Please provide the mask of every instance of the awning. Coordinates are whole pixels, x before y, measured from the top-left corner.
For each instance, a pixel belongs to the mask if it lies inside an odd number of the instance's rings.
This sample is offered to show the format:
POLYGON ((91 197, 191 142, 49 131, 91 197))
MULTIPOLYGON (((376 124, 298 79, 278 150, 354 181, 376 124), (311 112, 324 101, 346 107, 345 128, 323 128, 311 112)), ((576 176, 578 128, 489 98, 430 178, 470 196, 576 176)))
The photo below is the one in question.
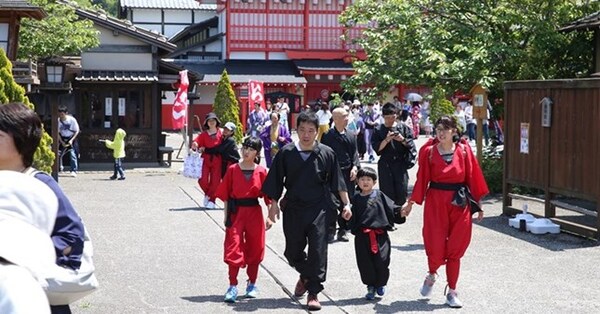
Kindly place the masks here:
POLYGON ((354 75, 354 70, 351 63, 347 63, 342 60, 295 60, 294 63, 297 68, 301 74, 306 75, 317 75, 315 74, 324 75, 332 74, 343 75, 354 75))
POLYGON ((158 75, 156 72, 144 71, 82 71, 82 73, 75 78, 76 81, 85 82, 151 82, 158 81, 158 75))
POLYGON ((191 71, 204 74, 204 78, 198 81, 198 84, 205 85, 214 85, 220 81, 223 70, 226 68, 231 84, 246 84, 251 80, 261 81, 267 84, 307 84, 306 80, 300 73, 292 61, 286 60, 232 60, 208 62, 201 63, 197 62, 191 63, 184 60, 172 60, 173 63, 191 71))

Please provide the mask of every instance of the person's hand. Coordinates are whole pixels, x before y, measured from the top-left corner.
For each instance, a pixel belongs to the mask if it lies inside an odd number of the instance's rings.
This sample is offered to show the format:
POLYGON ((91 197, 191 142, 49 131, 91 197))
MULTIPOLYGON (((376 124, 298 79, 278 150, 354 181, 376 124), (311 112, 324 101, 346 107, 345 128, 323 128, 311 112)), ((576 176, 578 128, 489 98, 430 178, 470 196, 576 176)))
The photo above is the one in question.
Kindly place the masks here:
POLYGON ((269 209, 268 216, 268 218, 271 222, 273 225, 280 217, 280 211, 279 206, 277 201, 273 200, 269 209))
POLYGON ((402 207, 401 212, 401 216, 404 217, 408 217, 410 214, 412 210, 412 205, 414 204, 410 201, 409 201, 402 207))
POLYGON ((278 141, 283 143, 284 142, 286 141, 286 138, 282 136, 281 135, 278 139, 278 141))
POLYGON ((399 134, 395 136, 394 137, 393 139, 399 142, 404 142, 405 140, 405 138, 400 134, 399 134))
POLYGON ((267 217, 265 223, 265 230, 268 230, 276 223, 273 221, 268 217, 267 217))
POLYGON ((484 212, 483 211, 479 211, 478 213, 477 211, 477 215, 476 220, 478 223, 482 221, 484 216, 484 212))
POLYGON ((196 142, 192 142, 191 149, 193 150, 197 150, 198 148, 198 144, 196 142))
POLYGON ((349 205, 345 205, 342 211, 342 213, 341 215, 343 219, 347 221, 351 219, 352 215, 352 212, 349 205))
POLYGON ((350 181, 355 181, 358 169, 357 171, 357 169, 355 165, 351 170, 350 173, 350 181))
POLYGON ((199 150, 198 151, 201 153, 203 153, 205 151, 205 147, 201 147, 197 149, 199 150))

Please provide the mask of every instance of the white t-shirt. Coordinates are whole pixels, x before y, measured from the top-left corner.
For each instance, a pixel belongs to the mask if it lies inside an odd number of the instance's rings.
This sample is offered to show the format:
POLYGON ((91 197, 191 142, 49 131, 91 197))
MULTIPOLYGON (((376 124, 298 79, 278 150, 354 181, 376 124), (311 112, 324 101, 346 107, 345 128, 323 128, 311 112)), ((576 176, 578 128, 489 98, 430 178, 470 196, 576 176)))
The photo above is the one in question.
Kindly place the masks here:
POLYGON ((75 133, 79 132, 79 126, 77 121, 74 117, 70 115, 66 115, 64 121, 60 120, 60 118, 59 117, 58 122, 59 132, 61 137, 70 137, 74 135, 75 133))
POLYGON ((284 103, 276 103, 276 107, 280 116, 280 119, 283 120, 287 120, 288 114, 290 109, 287 103, 283 102, 284 103))
POLYGON ((328 125, 330 120, 332 116, 332 114, 330 110, 325 111, 321 109, 322 110, 317 111, 317 113, 316 114, 319 119, 319 125, 328 125))
POLYGON ((27 269, 14 265, 0 263, 0 313, 38 313, 43 314, 50 313, 50 307, 46 296, 40 284, 27 269))

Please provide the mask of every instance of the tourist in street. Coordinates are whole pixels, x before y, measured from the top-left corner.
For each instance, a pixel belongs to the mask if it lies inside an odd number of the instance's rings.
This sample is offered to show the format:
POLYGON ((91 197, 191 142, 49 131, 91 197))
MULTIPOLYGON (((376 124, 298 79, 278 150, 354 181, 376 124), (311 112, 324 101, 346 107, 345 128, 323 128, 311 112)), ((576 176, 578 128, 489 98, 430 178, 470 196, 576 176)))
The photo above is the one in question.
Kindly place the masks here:
POLYGON ((414 139, 418 139, 418 138, 420 134, 420 123, 422 115, 421 114, 421 107, 419 103, 420 102, 414 102, 412 103, 411 112, 411 116, 413 128, 412 129, 414 139))
POLYGON ((122 128, 118 128, 115 133, 113 140, 99 140, 104 143, 107 148, 113 150, 114 168, 113 175, 108 179, 113 180, 117 179, 120 180, 125 180, 125 176, 122 164, 123 160, 126 156, 125 149, 125 141, 126 133, 122 128))
POLYGON ((263 143, 265 160, 267 168, 270 168, 274 157, 284 145, 292 142, 291 136, 289 132, 280 122, 280 115, 274 111, 270 116, 270 124, 261 132, 260 137, 263 143))
POLYGON ((474 115, 472 101, 469 100, 467 105, 464 109, 465 116, 466 126, 467 127, 466 132, 468 136, 469 141, 475 140, 476 138, 476 126, 477 128, 476 121, 474 115))
POLYGON ((212 209, 216 207, 215 201, 216 195, 215 197, 216 190, 221 180, 221 171, 222 163, 221 156, 218 154, 205 154, 204 151, 207 148, 213 148, 217 146, 222 142, 223 132, 219 127, 221 123, 219 119, 215 113, 212 112, 207 115, 203 125, 205 131, 199 134, 192 142, 192 150, 197 150, 202 153, 203 160, 201 177, 198 181, 200 187, 205 195, 203 203, 203 206, 207 208, 212 209))
POLYGON ((246 127, 248 131, 248 135, 254 137, 260 137, 260 132, 264 129, 265 124, 268 120, 268 116, 266 112, 261 108, 261 104, 257 102, 254 105, 254 109, 248 116, 247 123, 246 127))
POLYGON ((224 177, 225 173, 227 169, 230 165, 238 163, 241 157, 240 156, 237 145, 235 141, 234 135, 237 128, 233 122, 226 122, 222 131, 222 136, 221 143, 214 147, 204 149, 204 154, 213 155, 219 155, 221 158, 221 177, 224 177))
MULTIPOLYGON (((347 129, 349 117, 348 111, 342 107, 338 107, 333 110, 332 114, 334 126, 325 133, 322 138, 321 143, 330 147, 336 154, 341 171, 348 193, 348 197, 351 199, 355 192, 355 181, 357 172, 360 168, 360 162, 358 157, 356 136, 347 129)), ((337 238, 338 241, 347 242, 349 241, 347 234, 349 230, 345 220, 338 213, 342 208, 330 211, 329 224, 328 242, 333 242, 336 230, 336 220, 339 227, 337 238)))
MULTIPOLYGON (((4 105, 0 105, 0 170, 8 170, 26 173, 45 183, 54 193, 58 200, 59 205, 55 223, 51 235, 54 244, 56 257, 56 265, 75 270, 80 269, 84 243, 84 224, 73 206, 56 181, 49 175, 33 168, 34 154, 38 147, 43 133, 42 123, 37 114, 23 103, 11 103, 4 105)), ((52 306, 51 310, 53 314, 66 313, 71 313, 69 305, 52 306)))
POLYGON ((317 118, 318 116, 319 129, 318 127, 317 141, 319 141, 320 142, 323 135, 325 133, 329 130, 329 127, 332 116, 329 106, 326 102, 322 102, 321 107, 316 113, 317 118))
MULTIPOLYGON (((228 265, 229 287, 225 295, 224 301, 230 303, 235 302, 238 296, 238 275, 240 268, 246 267, 248 278, 245 294, 245 298, 256 298, 258 293, 256 285, 259 267, 264 257, 265 243, 265 221, 258 199, 264 196, 261 190, 268 171, 260 165, 260 152, 262 145, 260 139, 253 137, 247 137, 242 145, 242 159, 239 163, 229 166, 223 179, 216 192, 216 196, 224 202, 224 223, 226 230, 224 245, 224 261, 228 265)), ((265 203, 270 206, 270 200, 265 198, 265 203)))
POLYGON ((380 191, 373 188, 377 181, 377 175, 374 169, 367 167, 358 170, 357 179, 360 193, 355 194, 351 200, 353 215, 349 222, 352 232, 355 236, 355 251, 357 263, 363 284, 367 285, 367 293, 364 297, 368 300, 374 300, 375 294, 383 297, 390 274, 389 270, 391 249, 390 239, 387 232, 393 230, 395 218, 401 207, 380 191))
POLYGON ((289 129, 290 130, 288 122, 288 116, 290 112, 290 108, 287 102, 286 103, 284 97, 278 97, 277 102, 274 106, 274 111, 278 113, 280 118, 280 122, 289 133, 289 129))
POLYGON ((419 166, 416 181, 413 192, 407 204, 402 209, 404 215, 408 217, 414 203, 421 204, 426 197, 423 220, 423 238, 429 269, 421 290, 423 296, 429 297, 437 277, 437 271, 441 265, 446 265, 446 274, 449 290, 446 296, 446 304, 454 308, 462 308, 462 303, 457 294, 457 284, 460 268, 460 260, 464 254, 471 240, 472 224, 472 215, 477 212, 477 220, 481 221, 483 217, 480 201, 489 191, 481 170, 477 161, 468 144, 465 140, 459 140, 457 133, 457 123, 454 116, 443 116, 436 121, 436 138, 431 139, 420 149, 418 158, 419 166))
POLYGON ((297 119, 298 142, 284 146, 275 157, 263 187, 263 192, 273 201, 269 209, 269 220, 275 223, 280 214, 279 200, 285 187, 286 193, 282 201, 283 221, 283 229, 286 243, 284 254, 290 265, 298 271, 300 276, 294 291, 295 296, 302 297, 308 290, 307 307, 309 311, 322 309, 317 295, 323 290, 323 283, 326 279, 327 263, 327 212, 337 207, 331 193, 338 193, 343 203, 342 217, 347 220, 351 218, 351 213, 348 196, 335 154, 332 149, 316 141, 318 126, 318 118, 314 113, 300 113, 297 119), (308 244, 308 254, 304 251, 308 244))
POLYGON ((372 147, 380 157, 378 161, 379 187, 382 192, 393 200, 397 204, 404 204, 406 201, 408 186, 408 170, 416 163, 416 147, 412 137, 412 132, 409 127, 397 121, 396 107, 392 103, 387 103, 382 107, 382 112, 384 123, 378 126, 374 131, 372 139, 372 147))
POLYGON ((0 174, 0 313, 30 313, 43 314, 50 313, 50 308, 48 300, 41 283, 46 279, 44 275, 53 269, 56 257, 50 236, 56 219, 58 201, 52 190, 43 183, 31 176, 14 171, 2 170, 0 174))
POLYGON ((61 106, 58 108, 59 116, 58 120, 59 136, 59 149, 61 153, 59 156, 59 171, 63 170, 63 154, 67 152, 69 153, 70 163, 70 175, 73 177, 77 177, 78 165, 79 145, 77 140, 80 130, 77 120, 73 116, 69 114, 66 106, 61 106))
POLYGON ((368 156, 370 164, 371 162, 372 164, 375 160, 373 148, 371 144, 372 140, 373 133, 375 129, 379 124, 380 115, 378 111, 376 111, 374 107, 374 103, 368 103, 366 109, 363 114, 362 119, 365 125, 365 143, 368 156))

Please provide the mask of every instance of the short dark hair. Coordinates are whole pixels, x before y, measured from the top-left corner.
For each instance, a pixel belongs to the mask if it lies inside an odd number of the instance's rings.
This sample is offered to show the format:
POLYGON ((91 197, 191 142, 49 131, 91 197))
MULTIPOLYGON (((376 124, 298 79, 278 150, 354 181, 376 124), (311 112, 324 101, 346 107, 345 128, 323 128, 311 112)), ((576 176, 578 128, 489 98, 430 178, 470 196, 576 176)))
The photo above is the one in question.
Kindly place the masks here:
POLYGON ((67 113, 68 111, 68 110, 67 106, 63 105, 60 105, 58 108, 58 112, 67 113))
POLYGON ((439 125, 446 129, 457 129, 457 121, 454 115, 443 115, 435 122, 434 127, 436 127, 439 125))
POLYGON ((277 119, 280 120, 280 114, 277 112, 271 112, 270 116, 269 114, 269 118, 270 120, 272 116, 275 115, 276 115, 277 119))
POLYGON ((362 177, 369 177, 373 179, 373 181, 377 181, 377 174, 375 170, 373 168, 369 167, 363 167, 357 171, 357 179, 361 178, 362 177))
POLYGON ((301 123, 305 122, 311 124, 313 124, 318 130, 319 126, 319 120, 315 113, 311 112, 302 112, 298 115, 297 119, 297 123, 296 126, 299 127, 301 123))
POLYGON ((382 115, 388 115, 397 114, 397 109, 395 105, 391 103, 387 102, 389 103, 384 104, 382 108, 382 115))
POLYGON ((248 147, 253 149, 257 151, 257 153, 256 157, 254 161, 256 164, 260 164, 261 159, 260 158, 262 146, 263 144, 261 139, 257 137, 245 137, 243 144, 242 142, 242 147, 248 147))
POLYGON ((41 141, 43 130, 42 122, 36 113, 23 103, 10 103, 5 105, 0 105, 0 130, 11 135, 15 144, 16 149, 21 156, 24 167, 31 167, 33 163, 34 154, 41 141))

